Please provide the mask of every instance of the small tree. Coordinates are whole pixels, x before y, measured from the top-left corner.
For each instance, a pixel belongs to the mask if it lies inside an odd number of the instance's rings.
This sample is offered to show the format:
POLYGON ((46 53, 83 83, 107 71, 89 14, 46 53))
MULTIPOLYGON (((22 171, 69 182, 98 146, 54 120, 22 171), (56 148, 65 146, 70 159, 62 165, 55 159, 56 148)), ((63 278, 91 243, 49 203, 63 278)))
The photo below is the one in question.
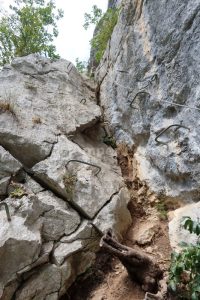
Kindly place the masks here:
POLYGON ((37 53, 52 58, 56 58, 60 57, 56 53, 56 47, 52 44, 54 37, 58 37, 58 33, 56 21, 63 17, 63 10, 57 10, 56 12, 55 0, 51 0, 47 2, 44 0, 14 0, 14 6, 10 5, 11 13, 3 16, 0 20, 0 66, 10 62, 15 56, 24 56, 33 53, 37 53))
POLYGON ((107 45, 108 42, 111 37, 114 28, 118 20, 118 16, 119 14, 120 8, 109 8, 106 13, 103 14, 101 8, 100 10, 97 6, 93 6, 91 14, 86 13, 85 16, 85 22, 83 26, 87 31, 88 27, 92 24, 96 25, 95 35, 90 42, 91 46, 95 51, 95 58, 97 62, 98 63, 99 63, 106 49, 107 45))

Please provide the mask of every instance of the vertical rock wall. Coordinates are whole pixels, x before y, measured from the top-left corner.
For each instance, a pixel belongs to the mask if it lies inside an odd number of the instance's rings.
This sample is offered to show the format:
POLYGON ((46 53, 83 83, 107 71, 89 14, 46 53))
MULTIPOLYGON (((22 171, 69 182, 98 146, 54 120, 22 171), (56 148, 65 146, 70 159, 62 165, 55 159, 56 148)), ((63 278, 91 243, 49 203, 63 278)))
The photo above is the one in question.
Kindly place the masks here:
POLYGON ((200 108, 199 104, 200 94, 199 82, 200 76, 200 57, 199 53, 200 45, 200 4, 198 0, 193 1, 189 0, 180 1, 166 0, 124 0, 121 4, 121 11, 118 22, 115 28, 103 59, 96 73, 100 88, 100 102, 105 114, 105 119, 109 122, 117 142, 127 144, 134 149, 137 162, 138 176, 147 182, 150 188, 158 194, 186 201, 199 200, 200 184, 200 140, 199 136, 200 126, 200 108))

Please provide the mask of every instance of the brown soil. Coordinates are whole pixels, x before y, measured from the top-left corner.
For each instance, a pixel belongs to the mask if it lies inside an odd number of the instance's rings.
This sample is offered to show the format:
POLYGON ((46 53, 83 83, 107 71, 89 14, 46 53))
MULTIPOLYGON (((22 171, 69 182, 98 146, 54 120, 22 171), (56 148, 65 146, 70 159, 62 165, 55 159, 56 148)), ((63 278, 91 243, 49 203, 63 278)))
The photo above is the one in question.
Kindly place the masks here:
MULTIPOLYGON (((133 174, 132 156, 126 150, 126 148, 122 148, 118 153, 119 161, 124 177, 131 194, 131 201, 129 205, 129 209, 132 216, 133 221, 131 226, 124 237, 124 244, 135 249, 139 249, 147 254, 151 255, 159 264, 161 268, 165 271, 169 268, 171 250, 168 237, 167 220, 163 220, 166 216, 162 210, 159 214, 156 204, 159 200, 156 196, 149 191, 145 184, 140 182, 133 174), (144 231, 152 223, 156 224, 151 238, 143 244, 139 243, 136 237, 135 233, 141 230, 144 231)), ((108 254, 101 252, 99 252, 94 266, 87 272, 78 278, 69 290, 66 296, 63 297, 63 300, 143 300, 145 294, 139 285, 132 281, 129 278, 126 270, 117 259, 112 257, 108 254)))

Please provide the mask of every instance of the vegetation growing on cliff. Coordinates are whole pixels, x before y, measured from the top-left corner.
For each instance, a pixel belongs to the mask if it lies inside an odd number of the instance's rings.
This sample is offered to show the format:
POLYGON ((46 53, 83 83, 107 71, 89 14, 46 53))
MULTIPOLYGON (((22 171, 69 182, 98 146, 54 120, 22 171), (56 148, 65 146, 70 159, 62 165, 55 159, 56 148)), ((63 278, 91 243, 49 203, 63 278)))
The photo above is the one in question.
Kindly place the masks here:
POLYGON ((51 0, 47 2, 44 0, 14 0, 14 6, 10 5, 11 13, 3 15, 0 20, 0 66, 10 62, 15 56, 24 56, 33 53, 38 53, 51 58, 56 58, 60 57, 56 53, 56 47, 52 44, 54 37, 58 36, 56 21, 63 17, 63 10, 57 10, 56 12, 55 0, 51 0))
POLYGON ((95 50, 95 57, 97 62, 100 62, 101 58, 102 58, 107 46, 108 41, 111 37, 113 30, 117 22, 119 13, 119 8, 111 8, 106 11, 107 12, 103 14, 101 9, 94 5, 92 9, 92 10, 91 14, 86 13, 85 16, 85 22, 83 26, 87 30, 91 23, 96 25, 96 33, 90 42, 91 43, 91 47, 95 50))

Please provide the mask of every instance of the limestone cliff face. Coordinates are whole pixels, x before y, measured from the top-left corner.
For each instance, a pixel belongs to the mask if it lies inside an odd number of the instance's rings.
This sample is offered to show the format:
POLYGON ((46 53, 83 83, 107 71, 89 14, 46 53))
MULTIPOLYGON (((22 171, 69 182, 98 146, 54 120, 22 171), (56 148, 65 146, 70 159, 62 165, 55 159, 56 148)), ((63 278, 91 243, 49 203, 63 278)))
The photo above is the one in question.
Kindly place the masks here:
POLYGON ((200 76, 200 57, 199 53, 200 43, 200 5, 199 0, 194 1, 188 0, 181 1, 163 0, 159 1, 139 0, 126 0, 121 3, 121 11, 118 23, 115 28, 105 54, 96 73, 96 78, 100 85, 99 101, 104 111, 105 118, 109 123, 117 142, 127 144, 134 149, 135 157, 137 161, 137 171, 140 179, 145 180, 152 190, 162 195, 188 201, 199 200, 200 184, 200 139, 199 135, 200 121, 200 108, 199 104, 200 94, 199 82, 200 76))
MULTIPOLYGON (((97 89, 95 84, 82 77, 70 62, 63 60, 54 61, 34 55, 15 59, 11 65, 4 66, 0 73, 0 198, 4 203, 0 211, 0 299, 5 300, 57 300, 64 294, 76 277, 87 269, 94 260, 98 248, 99 236, 94 228, 94 224, 102 231, 111 227, 120 236, 132 222, 127 206, 129 196, 116 159, 117 152, 103 143, 104 133, 101 126, 102 120, 109 125, 109 130, 118 142, 132 147, 137 164, 137 176, 146 182, 151 190, 162 196, 185 200, 199 200, 200 188, 200 108, 199 104, 200 94, 199 82, 200 78, 200 32, 200 0, 125 0, 109 2, 109 6, 121 4, 121 13, 103 58, 96 72, 97 89), (6 204, 10 209, 11 222, 4 209, 6 204)), ((170 228, 170 234, 177 243, 180 222, 173 222, 170 228), (176 233, 171 230, 175 225, 176 233)), ((192 208, 186 208, 188 214, 188 210, 197 217, 199 213, 199 204, 192 208)), ((177 216, 183 215, 185 211, 178 211, 177 216)))
POLYGON ((110 227, 120 236, 132 222, 127 206, 129 199, 129 195, 117 164, 116 151, 107 146, 103 142, 104 131, 100 125, 101 113, 100 107, 96 104, 95 91, 95 85, 82 77, 70 62, 63 60, 50 61, 37 55, 30 56, 15 59, 11 65, 5 65, 0 74, 0 199, 4 202, 0 202, 0 300, 7 300, 13 299, 20 300, 57 300, 65 293, 77 276, 85 271, 94 261, 100 238, 98 233, 94 228, 95 224, 102 232, 110 227), (5 206, 10 211, 6 214, 5 206))

